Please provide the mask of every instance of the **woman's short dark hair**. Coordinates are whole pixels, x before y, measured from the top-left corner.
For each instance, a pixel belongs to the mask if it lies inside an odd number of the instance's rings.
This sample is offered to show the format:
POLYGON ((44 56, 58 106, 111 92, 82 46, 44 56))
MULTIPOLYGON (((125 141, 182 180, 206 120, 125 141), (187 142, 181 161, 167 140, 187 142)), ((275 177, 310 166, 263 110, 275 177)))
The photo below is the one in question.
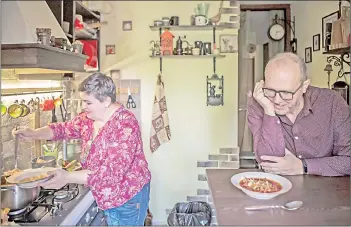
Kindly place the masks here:
POLYGON ((104 101, 106 97, 110 97, 112 103, 116 103, 116 88, 115 84, 111 78, 101 73, 97 72, 91 75, 82 81, 79 86, 78 91, 82 92, 86 92, 88 95, 93 94, 93 96, 101 102, 103 102, 104 101))

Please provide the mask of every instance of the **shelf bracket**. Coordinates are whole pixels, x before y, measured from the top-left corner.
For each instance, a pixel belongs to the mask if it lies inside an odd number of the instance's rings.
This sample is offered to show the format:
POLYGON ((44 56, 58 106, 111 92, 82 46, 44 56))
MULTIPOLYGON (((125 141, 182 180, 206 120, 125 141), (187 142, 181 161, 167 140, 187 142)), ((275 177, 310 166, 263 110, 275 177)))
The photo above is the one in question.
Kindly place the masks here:
POLYGON ((344 71, 343 63, 345 62, 346 64, 350 65, 350 61, 347 61, 346 58, 350 59, 350 55, 349 53, 345 53, 340 56, 342 57, 332 56, 328 56, 327 59, 327 63, 332 64, 330 63, 334 61, 334 66, 339 67, 340 67, 339 71, 338 72, 338 78, 346 77, 345 76, 346 74, 350 74, 350 72, 344 71))

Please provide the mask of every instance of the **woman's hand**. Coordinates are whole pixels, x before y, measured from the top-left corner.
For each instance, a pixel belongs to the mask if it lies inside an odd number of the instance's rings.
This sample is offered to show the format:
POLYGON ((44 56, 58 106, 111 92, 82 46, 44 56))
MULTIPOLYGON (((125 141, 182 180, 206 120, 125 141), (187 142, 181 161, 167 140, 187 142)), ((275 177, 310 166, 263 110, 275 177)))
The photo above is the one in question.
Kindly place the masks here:
POLYGON ((12 130, 12 134, 15 138, 16 135, 19 135, 20 138, 27 139, 33 139, 34 136, 35 138, 35 130, 34 130, 30 128, 15 128, 12 130))
POLYGON ((45 182, 39 184, 39 186, 41 186, 46 189, 59 189, 63 187, 68 183, 69 174, 70 173, 65 170, 61 169, 57 169, 57 170, 49 172, 47 173, 50 175, 54 175, 51 179, 45 182))

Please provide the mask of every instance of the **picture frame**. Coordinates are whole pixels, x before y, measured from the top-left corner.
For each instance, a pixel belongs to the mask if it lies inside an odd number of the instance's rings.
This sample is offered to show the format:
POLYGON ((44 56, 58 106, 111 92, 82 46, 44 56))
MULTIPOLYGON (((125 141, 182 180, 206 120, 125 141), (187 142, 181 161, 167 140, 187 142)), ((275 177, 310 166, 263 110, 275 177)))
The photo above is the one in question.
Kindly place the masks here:
POLYGON ((340 11, 336 11, 332 13, 331 13, 328 15, 322 18, 322 46, 324 49, 325 45, 326 29, 326 24, 328 23, 332 23, 339 19, 340 17, 340 11))
POLYGON ((313 36, 313 51, 319 51, 320 49, 320 34, 317 34, 313 36))
POLYGON ((123 31, 132 31, 132 21, 123 21, 122 23, 122 27, 123 31))
POLYGON ((312 47, 309 47, 305 48, 305 63, 311 63, 312 61, 312 47))
POLYGON ((220 52, 221 53, 237 53, 238 51, 238 36, 233 34, 223 34, 219 36, 220 52))
POLYGON ((115 45, 106 45, 106 55, 111 55, 115 54, 115 45))

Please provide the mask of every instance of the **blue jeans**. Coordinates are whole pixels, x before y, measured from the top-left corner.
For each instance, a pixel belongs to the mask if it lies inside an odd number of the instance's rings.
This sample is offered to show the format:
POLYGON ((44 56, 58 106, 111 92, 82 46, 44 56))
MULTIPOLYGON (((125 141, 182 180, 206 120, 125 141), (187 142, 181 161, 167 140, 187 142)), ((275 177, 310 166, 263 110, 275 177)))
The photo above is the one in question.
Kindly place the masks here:
POLYGON ((105 217, 107 221, 108 226, 144 226, 144 221, 147 215, 147 211, 149 204, 150 182, 143 187, 141 191, 123 205, 119 207, 109 209, 104 211, 105 217))

